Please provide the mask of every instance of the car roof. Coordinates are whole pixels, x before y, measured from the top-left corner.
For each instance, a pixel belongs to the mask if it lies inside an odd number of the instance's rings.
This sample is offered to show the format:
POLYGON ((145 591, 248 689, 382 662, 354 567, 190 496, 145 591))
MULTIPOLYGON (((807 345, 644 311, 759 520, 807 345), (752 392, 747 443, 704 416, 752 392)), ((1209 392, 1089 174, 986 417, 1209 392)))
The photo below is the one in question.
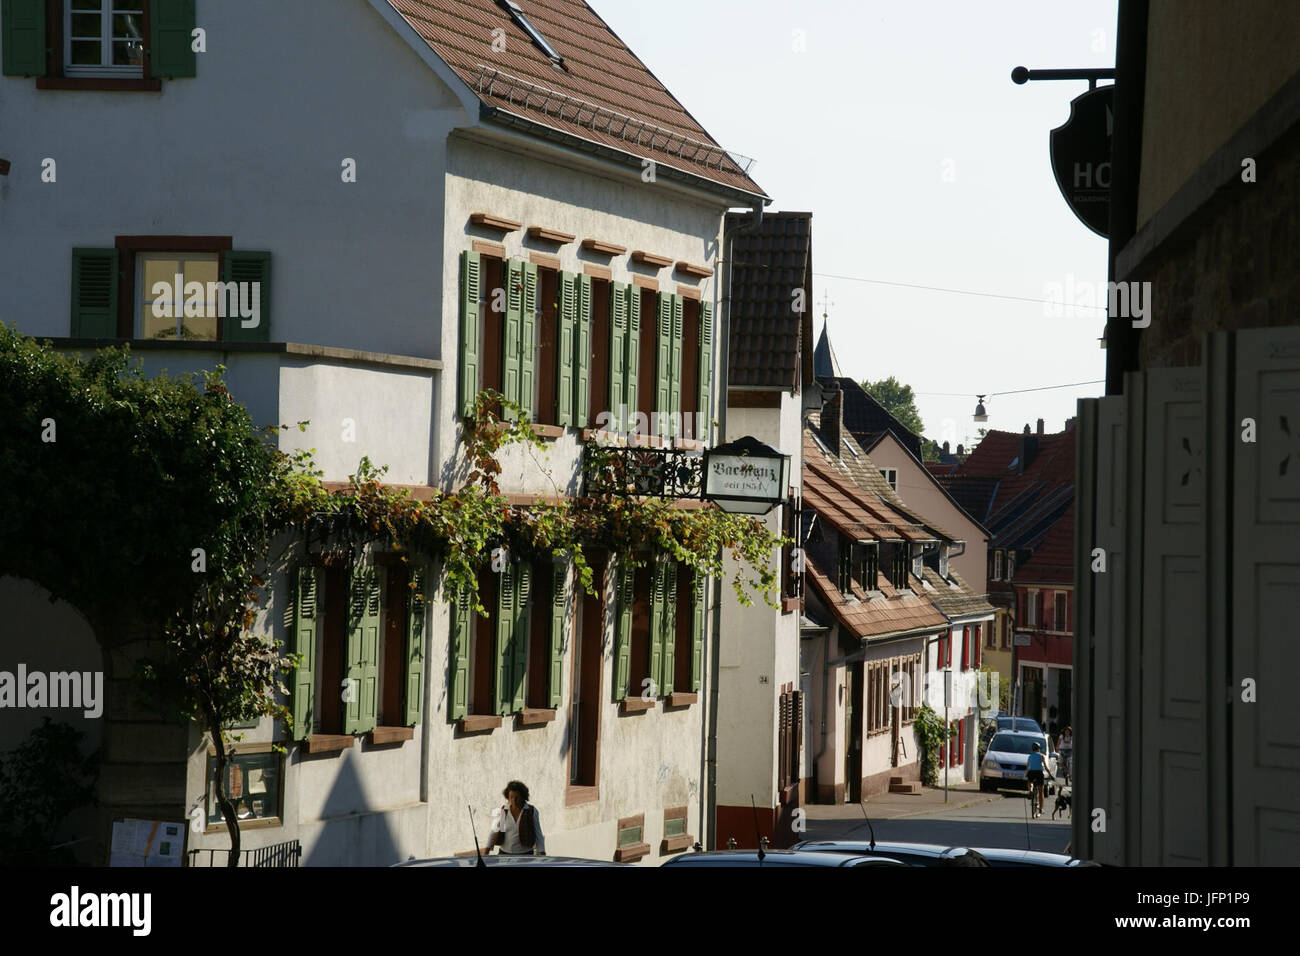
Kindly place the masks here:
POLYGON ((874 848, 870 840, 817 840, 799 842, 792 849, 821 852, 834 851, 834 847, 845 848, 840 852, 859 853, 876 853, 888 856, 889 852, 941 857, 953 850, 964 850, 965 848, 947 846, 936 844, 882 841, 875 841, 874 848))
POLYGON ((1023 863, 1027 865, 1056 866, 1087 865, 1086 861, 1078 860, 1066 854, 1010 848, 982 848, 973 848, 984 856, 992 863, 1023 863))
MULTIPOLYGON (((486 866, 559 866, 563 867, 614 866, 628 866, 626 864, 594 859, 552 856, 538 856, 522 855, 485 855, 482 860, 486 866)), ((478 860, 474 855, 470 856, 412 859, 392 865, 399 867, 466 867, 473 868, 478 866, 478 860)))
POLYGON ((761 864, 756 850, 724 850, 689 853, 667 860, 663 865, 707 866, 711 865, 840 866, 850 865, 862 859, 859 854, 847 853, 813 852, 792 849, 788 850, 766 850, 761 864))

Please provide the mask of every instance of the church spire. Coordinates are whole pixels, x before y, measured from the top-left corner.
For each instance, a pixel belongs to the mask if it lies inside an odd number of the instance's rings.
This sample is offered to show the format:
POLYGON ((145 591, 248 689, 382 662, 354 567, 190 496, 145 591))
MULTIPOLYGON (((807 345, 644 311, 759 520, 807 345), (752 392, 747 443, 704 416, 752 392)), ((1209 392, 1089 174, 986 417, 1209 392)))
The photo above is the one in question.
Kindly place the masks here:
POLYGON ((817 378, 836 377, 842 377, 838 362, 828 337, 828 324, 827 307, 824 299, 823 306, 823 328, 814 352, 814 373, 817 378))

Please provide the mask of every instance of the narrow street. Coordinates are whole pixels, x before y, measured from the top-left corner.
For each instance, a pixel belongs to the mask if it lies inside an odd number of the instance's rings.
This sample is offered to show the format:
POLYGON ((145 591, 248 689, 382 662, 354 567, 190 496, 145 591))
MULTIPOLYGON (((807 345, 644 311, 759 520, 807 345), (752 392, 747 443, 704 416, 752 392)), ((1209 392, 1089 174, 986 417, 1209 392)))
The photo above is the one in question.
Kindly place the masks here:
MULTIPOLYGON (((1065 852, 1070 840, 1070 820, 1063 815, 1051 819, 1054 797, 1046 797, 1044 816, 1033 821, 1029 817, 1029 803, 1026 796, 981 793, 973 785, 950 790, 946 805, 942 789, 928 789, 918 795, 881 794, 871 797, 865 807, 877 840, 920 842, 949 845, 1021 848, 1059 853, 1065 852)), ((861 807, 853 804, 838 806, 819 805, 806 808, 808 818, 807 839, 866 839, 869 832, 861 807)))

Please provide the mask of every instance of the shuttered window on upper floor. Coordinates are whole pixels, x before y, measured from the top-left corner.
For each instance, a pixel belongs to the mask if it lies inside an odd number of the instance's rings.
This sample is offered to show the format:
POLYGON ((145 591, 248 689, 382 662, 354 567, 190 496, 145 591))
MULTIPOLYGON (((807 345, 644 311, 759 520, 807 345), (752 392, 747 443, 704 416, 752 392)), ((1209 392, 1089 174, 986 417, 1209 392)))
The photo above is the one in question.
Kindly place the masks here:
POLYGON ((196 0, 0 0, 0 53, 4 75, 38 77, 37 88, 118 90, 159 89, 158 80, 197 76, 197 21, 196 0))
POLYGON ((478 392, 491 388, 522 407, 533 423, 581 428, 594 427, 703 440, 712 414, 712 304, 562 270, 556 271, 518 260, 501 260, 476 252, 462 252, 460 264, 458 406, 463 417, 470 417, 478 392))

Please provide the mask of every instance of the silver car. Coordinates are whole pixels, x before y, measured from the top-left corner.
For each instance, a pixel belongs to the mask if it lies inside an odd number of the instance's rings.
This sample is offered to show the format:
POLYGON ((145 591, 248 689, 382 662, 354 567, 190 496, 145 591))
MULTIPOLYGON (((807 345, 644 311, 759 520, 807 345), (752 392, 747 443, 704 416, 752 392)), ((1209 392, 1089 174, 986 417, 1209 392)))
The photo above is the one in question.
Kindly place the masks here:
POLYGON ((980 787, 982 791, 1011 787, 1028 789, 1026 774, 1029 756, 1033 751, 1034 744, 1038 744, 1040 752, 1045 756, 1049 772, 1055 774, 1055 757, 1045 734, 1026 731, 1000 731, 992 738, 980 766, 980 787))

